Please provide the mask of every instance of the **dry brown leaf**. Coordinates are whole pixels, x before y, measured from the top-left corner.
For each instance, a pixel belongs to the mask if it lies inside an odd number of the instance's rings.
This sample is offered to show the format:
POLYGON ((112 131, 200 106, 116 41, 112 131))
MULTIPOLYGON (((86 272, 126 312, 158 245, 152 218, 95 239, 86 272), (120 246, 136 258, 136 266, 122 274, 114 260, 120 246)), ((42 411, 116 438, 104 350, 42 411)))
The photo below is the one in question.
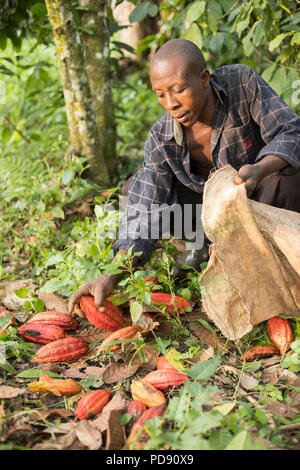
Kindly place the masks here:
POLYGON ((83 340, 89 343, 91 343, 97 341, 106 339, 106 337, 108 337, 110 333, 108 332, 95 327, 88 327, 83 330, 82 330, 78 336, 83 340))
MULTIPOLYGON (((15 290, 22 289, 20 288, 25 288, 29 290, 35 290, 35 287, 33 283, 32 279, 26 279, 22 280, 12 280, 2 281, 1 284, 2 289, 0 289, 0 299, 3 304, 6 308, 14 310, 18 310, 23 305, 26 300, 25 298, 23 299, 19 298, 15 293, 15 290)), ((30 314, 28 311, 28 317, 30 314)))
POLYGON ((85 370, 85 376, 92 375, 99 377, 102 377, 104 372, 107 369, 104 367, 88 366, 85 370))
POLYGON ((261 378, 264 382, 273 384, 273 385, 277 383, 279 378, 277 368, 266 372, 263 372, 261 378))
POLYGON ((119 422, 119 418, 121 414, 119 410, 112 410, 109 417, 107 431, 106 450, 118 450, 122 449, 125 443, 126 436, 125 435, 125 431, 123 427, 119 422))
POLYGON ((226 365, 223 365, 218 368, 218 370, 220 369, 232 375, 235 375, 240 381, 240 385, 247 390, 254 390, 255 388, 259 383, 256 379, 234 367, 226 365))
POLYGON ((268 408, 274 416, 281 417, 289 417, 289 410, 287 406, 283 403, 276 400, 274 401, 269 397, 263 397, 265 398, 263 399, 267 401, 267 406, 268 408))
POLYGON ((284 369, 280 368, 278 370, 279 378, 286 378, 288 383, 291 384, 295 384, 296 381, 298 377, 295 373, 288 370, 289 369, 284 369))
POLYGON ((124 397, 123 398, 123 393, 119 391, 117 391, 113 397, 107 404, 103 409, 102 413, 96 418, 92 421, 91 420, 92 424, 98 431, 103 432, 107 429, 108 424, 111 411, 116 410, 124 410, 126 407, 126 401, 124 397))
MULTIPOLYGON (((55 433, 61 434, 65 434, 70 432, 73 431, 76 425, 74 421, 70 421, 66 423, 61 423, 57 425, 53 424, 49 425, 48 423, 47 427, 41 432, 46 433, 56 434, 55 433)), ((41 425, 43 424, 42 422, 41 425)))
POLYGON ((226 341, 216 336, 210 331, 202 325, 197 322, 191 322, 189 326, 190 328, 194 333, 206 346, 210 346, 217 349, 218 352, 224 352, 229 350, 230 346, 227 342, 226 346, 226 341))
POLYGON ((41 410, 37 410, 29 414, 34 420, 40 420, 46 419, 51 415, 55 415, 63 418, 67 418, 70 416, 74 416, 74 412, 70 410, 68 410, 61 408, 57 408, 55 409, 41 410))
POLYGON ((106 369, 103 375, 103 379, 104 383, 109 384, 125 380, 135 374, 138 369, 143 366, 146 366, 146 370, 153 370, 156 366, 156 362, 159 355, 159 352, 152 349, 153 348, 145 347, 143 351, 144 351, 146 361, 147 362, 143 363, 139 355, 134 358, 130 364, 130 361, 123 363, 114 363, 109 365, 106 369))
POLYGON ((45 306, 45 311, 56 311, 62 313, 68 313, 68 306, 67 301, 58 295, 57 294, 49 293, 43 293, 43 292, 38 295, 38 297, 44 302, 45 306))
POLYGON ((10 429, 10 430, 6 435, 0 438, 0 442, 5 442, 8 438, 17 433, 27 431, 32 432, 32 426, 28 424, 23 424, 10 429))
MULTIPOLYGON (((210 359, 214 357, 214 349, 211 345, 209 348, 200 353, 200 355, 197 361, 195 362, 198 362, 210 359)), ((195 357, 194 355, 194 357, 193 360, 195 357)))
POLYGON ((76 435, 80 442, 91 450, 97 450, 101 447, 102 443, 102 436, 101 432, 94 427, 88 420, 80 420, 76 425, 74 430, 76 435))
POLYGON ((67 369, 65 369, 62 373, 62 374, 64 377, 73 378, 77 378, 82 379, 86 377, 86 374, 82 372, 81 373, 77 367, 71 367, 67 369))
POLYGON ((19 388, 10 386, 2 385, 4 386, 0 386, 0 398, 2 399, 6 399, 13 398, 17 396, 22 395, 26 392, 26 388, 19 388))

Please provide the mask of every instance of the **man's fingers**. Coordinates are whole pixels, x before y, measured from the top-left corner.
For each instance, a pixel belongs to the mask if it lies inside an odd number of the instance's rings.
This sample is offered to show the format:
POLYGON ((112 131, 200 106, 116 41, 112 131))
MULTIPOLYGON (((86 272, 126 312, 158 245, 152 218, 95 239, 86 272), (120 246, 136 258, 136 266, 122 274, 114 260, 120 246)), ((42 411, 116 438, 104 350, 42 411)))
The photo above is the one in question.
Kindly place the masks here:
POLYGON ((237 174, 235 177, 235 181, 234 179, 235 184, 239 185, 240 184, 244 183, 244 181, 241 177, 241 176, 237 174))
POLYGON ((92 292, 91 291, 88 284, 84 284, 73 294, 72 295, 69 300, 69 313, 72 314, 74 310, 75 305, 78 303, 79 303, 80 297, 84 295, 88 295, 92 292))
POLYGON ((101 311, 104 311, 105 309, 105 295, 104 290, 101 286, 101 288, 95 289, 95 292, 94 299, 96 307, 101 311))

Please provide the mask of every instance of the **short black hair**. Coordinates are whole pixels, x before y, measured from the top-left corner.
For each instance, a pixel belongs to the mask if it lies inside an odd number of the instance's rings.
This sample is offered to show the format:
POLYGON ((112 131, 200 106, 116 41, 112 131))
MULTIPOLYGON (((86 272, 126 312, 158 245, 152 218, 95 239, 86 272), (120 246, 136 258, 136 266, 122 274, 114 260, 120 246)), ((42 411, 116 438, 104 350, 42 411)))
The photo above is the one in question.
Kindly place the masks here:
POLYGON ((190 41, 185 39, 173 39, 168 41, 162 46, 158 50, 155 55, 152 61, 152 65, 159 61, 166 60, 171 57, 178 56, 183 56, 189 59, 192 64, 197 67, 197 72, 199 73, 207 67, 206 62, 201 50, 199 49, 197 45, 190 41))

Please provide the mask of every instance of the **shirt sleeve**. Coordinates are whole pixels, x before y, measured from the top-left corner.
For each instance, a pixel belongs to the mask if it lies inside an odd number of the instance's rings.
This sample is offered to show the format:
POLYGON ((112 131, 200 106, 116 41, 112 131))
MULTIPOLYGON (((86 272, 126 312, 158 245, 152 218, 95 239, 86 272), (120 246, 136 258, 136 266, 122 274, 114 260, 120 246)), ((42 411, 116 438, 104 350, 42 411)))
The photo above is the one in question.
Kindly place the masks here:
POLYGON ((276 155, 288 162, 288 166, 279 171, 279 174, 284 175, 295 174, 300 168, 300 118, 280 97, 263 78, 258 75, 253 69, 249 68, 249 80, 246 86, 246 94, 250 107, 251 114, 254 120, 260 127, 261 136, 266 145, 260 151, 257 157, 256 162, 260 161, 264 156, 271 155, 276 155))
POLYGON ((115 253, 121 249, 127 250, 133 245, 132 253, 143 252, 139 257, 142 265, 148 260, 150 251, 154 248, 157 241, 161 236, 161 226, 162 210, 161 205, 165 206, 173 203, 176 198, 174 191, 174 175, 169 166, 164 158, 162 144, 154 133, 151 131, 145 144, 145 154, 143 166, 134 176, 129 186, 126 200, 125 213, 120 223, 118 240, 114 244, 113 248, 115 253))

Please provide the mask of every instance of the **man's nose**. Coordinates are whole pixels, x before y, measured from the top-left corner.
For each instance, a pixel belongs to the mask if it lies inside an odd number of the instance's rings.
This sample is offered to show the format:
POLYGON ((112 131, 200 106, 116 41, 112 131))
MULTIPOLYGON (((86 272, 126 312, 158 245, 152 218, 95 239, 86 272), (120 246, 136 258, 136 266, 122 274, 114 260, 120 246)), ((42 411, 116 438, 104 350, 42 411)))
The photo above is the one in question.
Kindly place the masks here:
POLYGON ((167 93, 166 96, 166 109, 169 111, 175 110, 180 105, 178 101, 174 95, 172 94, 174 93, 167 93))

